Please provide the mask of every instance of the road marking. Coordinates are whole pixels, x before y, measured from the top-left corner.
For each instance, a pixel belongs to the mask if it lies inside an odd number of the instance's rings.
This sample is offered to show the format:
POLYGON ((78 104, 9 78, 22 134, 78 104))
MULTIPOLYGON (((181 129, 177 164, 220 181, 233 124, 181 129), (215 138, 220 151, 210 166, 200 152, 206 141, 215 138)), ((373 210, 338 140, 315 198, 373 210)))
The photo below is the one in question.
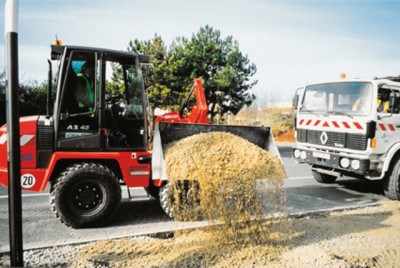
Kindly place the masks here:
MULTIPOLYGON (((47 196, 50 194, 46 193, 38 193, 36 194, 23 194, 20 196, 25 197, 34 197, 43 196, 47 196)), ((8 198, 8 195, 2 195, 1 197, 0 195, 0 199, 4 199, 8 198)))
POLYGON ((306 176, 302 177, 290 177, 286 179, 291 180, 302 180, 309 179, 313 179, 313 177, 309 176, 306 177, 306 176))

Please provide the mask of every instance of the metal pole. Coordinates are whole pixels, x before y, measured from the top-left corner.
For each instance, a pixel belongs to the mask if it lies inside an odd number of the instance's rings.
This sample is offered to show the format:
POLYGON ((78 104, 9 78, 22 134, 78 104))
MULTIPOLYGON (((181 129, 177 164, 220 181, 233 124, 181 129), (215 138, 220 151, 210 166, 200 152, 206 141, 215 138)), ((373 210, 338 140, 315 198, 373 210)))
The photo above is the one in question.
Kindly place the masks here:
POLYGON ((18 0, 6 0, 5 7, 6 60, 6 66, 7 79, 6 88, 6 102, 8 145, 8 156, 9 210, 10 247, 11 267, 19 267, 23 266, 23 250, 22 227, 22 212, 20 168, 20 141, 19 118, 19 92, 18 47, 18 8, 19 4, 18 0))

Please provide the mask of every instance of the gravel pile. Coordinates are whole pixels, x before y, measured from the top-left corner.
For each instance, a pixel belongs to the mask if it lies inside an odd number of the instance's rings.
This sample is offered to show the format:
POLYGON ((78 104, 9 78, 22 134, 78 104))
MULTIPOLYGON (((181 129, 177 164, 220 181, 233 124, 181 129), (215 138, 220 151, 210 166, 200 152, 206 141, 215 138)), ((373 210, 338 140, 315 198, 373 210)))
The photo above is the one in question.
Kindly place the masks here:
MULTIPOLYGON (((274 267, 291 267, 295 268, 304 267, 310 268, 329 267, 397 267, 400 262, 400 202, 387 201, 383 205, 379 206, 339 212, 334 212, 324 216, 319 215, 296 218, 291 221, 283 222, 270 222, 270 241, 262 244, 256 243, 248 243, 240 245, 226 243, 222 244, 214 243, 210 245, 209 241, 215 241, 214 233, 206 229, 196 230, 189 232, 176 233, 174 238, 162 239, 142 237, 95 242, 86 245, 58 247, 39 250, 30 250, 25 253, 25 267, 32 267, 274 267), (292 228, 288 229, 281 228, 285 224, 292 228)), ((8 256, 2 255, 0 259, 0 267, 9 266, 8 256)))
MULTIPOLYGON (((225 243, 240 246, 247 243, 263 243, 269 240, 269 226, 264 223, 266 217, 277 213, 284 214, 284 207, 285 195, 283 189, 283 180, 286 176, 284 168, 279 158, 245 139, 227 132, 212 132, 196 134, 180 140, 170 145, 165 151, 165 159, 167 170, 167 175, 172 188, 171 206, 178 219, 195 219, 194 211, 212 223, 219 222, 218 227, 212 229, 213 235, 218 243, 225 243), (190 184, 181 184, 182 180, 188 181, 190 184)), ((214 241, 207 241, 208 246, 212 249, 214 241)))
MULTIPOLYGON (((265 217, 265 213, 270 214, 276 213, 283 206, 284 198, 282 187, 283 180, 286 176, 284 168, 280 160, 276 156, 240 137, 227 132, 212 132, 198 134, 179 140, 168 147, 165 151, 165 158, 167 169, 167 174, 170 184, 174 184, 174 212, 184 214, 194 212, 192 207, 185 208, 181 205, 187 201, 182 198, 182 185, 178 183, 183 180, 196 182, 197 188, 192 192, 197 192, 202 214, 209 220, 221 221, 227 224, 248 221, 255 216, 265 217), (266 204, 270 210, 268 212, 266 204)), ((190 218, 190 215, 181 215, 180 218, 190 218)))
MULTIPOLYGON (((113 243, 113 239, 108 241, 92 242, 83 244, 52 247, 39 249, 25 250, 23 255, 24 263, 24 267, 61 267, 59 268, 68 267, 109 267, 112 262, 109 260, 104 261, 98 260, 97 255, 101 252, 101 248, 106 248, 103 243, 113 243), (90 251, 89 249, 94 249, 95 247, 97 252, 90 251)), ((138 236, 140 237, 135 237, 123 239, 115 239, 115 243, 120 244, 124 240, 134 244, 140 244, 154 239, 146 236, 138 236)), ((0 257, 0 267, 10 267, 10 258, 8 254, 2 254, 0 257)), ((114 254, 116 251, 114 247, 114 254)))
MULTIPOLYGON (((24 251, 24 257, 23 255, 24 263, 24 267, 70 267, 69 262, 70 260, 74 259, 77 253, 82 246, 83 245, 75 246, 70 245, 68 246, 64 246, 41 249, 30 250, 24 251)), ((4 254, 5 255, 0 256, 0 267, 10 267, 10 260, 8 255, 4 254)))

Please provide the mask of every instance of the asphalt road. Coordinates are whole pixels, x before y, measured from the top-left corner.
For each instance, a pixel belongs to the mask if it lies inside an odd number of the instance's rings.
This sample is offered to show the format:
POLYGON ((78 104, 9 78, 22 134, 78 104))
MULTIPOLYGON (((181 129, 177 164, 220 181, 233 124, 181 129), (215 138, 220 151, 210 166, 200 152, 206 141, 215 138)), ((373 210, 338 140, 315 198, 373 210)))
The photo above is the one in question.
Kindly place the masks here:
MULTIPOLYGON (((126 188, 123 192, 123 201, 119 210, 108 226, 100 228, 92 228, 76 230, 65 226, 56 219, 50 209, 48 191, 41 193, 34 193, 23 191, 22 203, 23 209, 23 229, 24 249, 27 249, 77 243, 97 240, 156 233, 206 225, 206 222, 179 222, 170 220, 163 212, 157 200, 148 197, 143 189, 131 189, 132 200, 128 199, 126 188)), ((307 165, 297 165, 291 156, 291 145, 279 144, 279 149, 288 177, 284 182, 286 197, 286 207, 288 214, 297 215, 377 204, 387 199, 381 194, 381 186, 379 182, 372 182, 346 178, 341 178, 334 184, 324 185, 315 182, 307 165)), ((9 251, 8 200, 6 188, 0 186, 0 253, 9 251)))

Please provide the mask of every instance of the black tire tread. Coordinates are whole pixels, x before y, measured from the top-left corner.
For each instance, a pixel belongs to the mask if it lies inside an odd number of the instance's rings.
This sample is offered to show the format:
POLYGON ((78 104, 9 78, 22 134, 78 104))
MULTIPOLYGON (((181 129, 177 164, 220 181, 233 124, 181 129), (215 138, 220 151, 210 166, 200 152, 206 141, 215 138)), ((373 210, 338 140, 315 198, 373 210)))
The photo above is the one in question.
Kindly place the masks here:
MULTIPOLYGON (((194 221, 201 220, 203 217, 201 210, 201 205, 199 204, 187 203, 181 199, 180 202, 185 202, 178 204, 172 202, 171 197, 174 193, 174 186, 172 183, 168 183, 161 187, 160 186, 159 197, 160 205, 166 214, 171 218, 175 220, 182 221, 194 221), (176 211, 177 209, 182 211, 176 211)), ((178 183, 179 184, 175 187, 179 188, 183 185, 178 183)), ((183 188, 181 188, 181 190, 182 192, 183 188)))
POLYGON ((102 164, 94 162, 79 162, 68 167, 51 183, 50 196, 50 200, 51 209, 56 217, 65 225, 74 228, 91 227, 103 225, 106 221, 110 219, 117 210, 121 199, 121 189, 117 178, 113 172, 106 166, 102 164), (93 219, 81 220, 68 218, 70 215, 63 215, 57 208, 58 204, 57 197, 70 181, 70 179, 77 174, 84 172, 81 170, 87 170, 92 172, 96 172, 103 176, 103 178, 108 178, 109 182, 108 182, 112 188, 109 194, 109 200, 112 200, 112 204, 109 204, 109 208, 105 211, 102 211, 102 215, 96 215, 93 219))
POLYGON ((400 157, 398 157, 394 159, 393 165, 391 165, 390 172, 385 175, 383 182, 383 191, 385 196, 390 199, 395 200, 400 200, 400 157))

